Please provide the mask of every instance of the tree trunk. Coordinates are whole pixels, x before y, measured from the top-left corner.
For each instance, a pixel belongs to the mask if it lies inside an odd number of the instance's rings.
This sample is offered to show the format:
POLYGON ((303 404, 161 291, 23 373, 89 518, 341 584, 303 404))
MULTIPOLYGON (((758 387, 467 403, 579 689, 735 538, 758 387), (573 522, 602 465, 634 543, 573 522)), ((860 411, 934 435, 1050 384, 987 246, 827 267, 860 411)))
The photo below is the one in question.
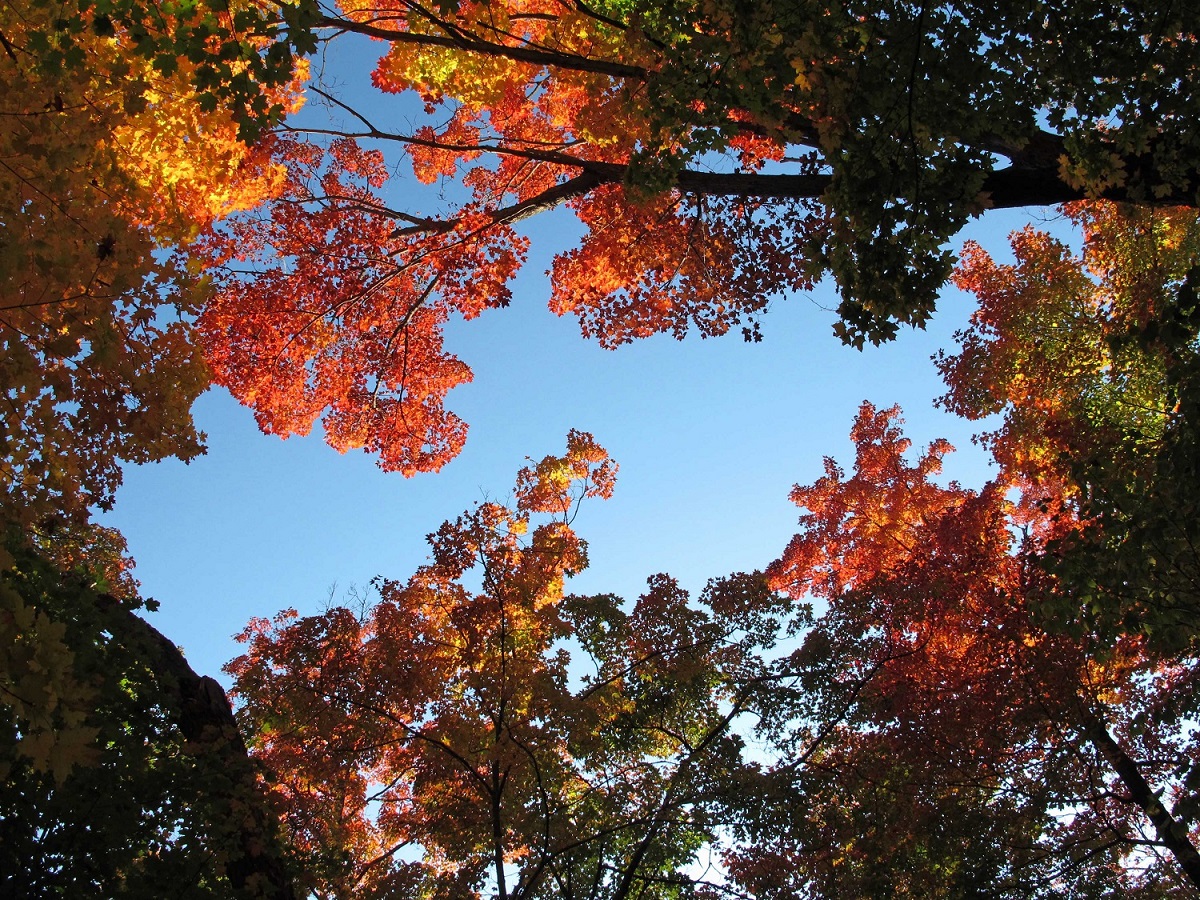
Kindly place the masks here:
POLYGON ((1082 722, 1086 736, 1114 770, 1134 801, 1152 822, 1162 843, 1172 854, 1192 884, 1200 889, 1200 854, 1189 839, 1187 829, 1175 819, 1143 776, 1135 761, 1124 751, 1112 736, 1103 722, 1084 707, 1082 711, 1082 722))
POLYGON ((239 896, 262 898, 266 900, 298 900, 299 895, 281 858, 274 819, 265 805, 254 762, 250 758, 224 690, 213 678, 196 674, 175 644, 111 596, 101 595, 99 604, 112 623, 112 633, 121 635, 128 644, 142 649, 141 657, 154 669, 164 690, 175 693, 179 704, 172 717, 186 741, 185 751, 206 761, 223 776, 222 785, 214 790, 215 810, 221 818, 218 823, 233 837, 224 866, 226 875, 239 896))

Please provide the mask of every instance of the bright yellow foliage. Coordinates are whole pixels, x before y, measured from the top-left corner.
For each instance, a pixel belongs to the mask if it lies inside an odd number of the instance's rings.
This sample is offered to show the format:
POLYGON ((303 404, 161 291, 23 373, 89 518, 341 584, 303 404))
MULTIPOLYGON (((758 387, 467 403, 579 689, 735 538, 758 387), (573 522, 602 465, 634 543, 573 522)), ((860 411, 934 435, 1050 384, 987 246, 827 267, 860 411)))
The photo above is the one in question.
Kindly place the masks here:
MULTIPOLYGON (((183 58, 173 68, 132 51, 129 37, 92 26, 68 36, 49 8, 17 0, 0 10, 0 116, 6 124, 0 131, 0 323, 0 381, 7 407, 0 421, 0 519, 42 529, 50 519, 83 521, 88 506, 108 503, 120 480, 119 461, 143 462, 174 455, 187 460, 203 451, 189 414, 192 401, 208 384, 208 372, 193 341, 190 323, 209 293, 205 279, 178 251, 221 215, 255 205, 277 189, 283 172, 265 153, 239 142, 233 116, 226 110, 204 112, 192 87, 193 67, 183 58), (60 45, 84 56, 50 64, 60 45)), ((297 96, 295 82, 280 95, 297 96)))

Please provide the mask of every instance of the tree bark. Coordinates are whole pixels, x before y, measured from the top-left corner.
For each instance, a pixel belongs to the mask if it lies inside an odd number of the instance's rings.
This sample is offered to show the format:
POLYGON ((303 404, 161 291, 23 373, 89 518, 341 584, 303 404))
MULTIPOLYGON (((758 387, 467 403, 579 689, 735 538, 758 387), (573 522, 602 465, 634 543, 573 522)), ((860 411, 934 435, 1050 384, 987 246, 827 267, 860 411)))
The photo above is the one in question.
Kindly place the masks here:
POLYGON ((112 596, 101 595, 98 604, 112 623, 111 631, 143 651, 142 658, 153 668, 164 691, 175 693, 178 709, 168 711, 186 741, 185 750, 196 757, 205 758, 228 780, 228 792, 214 792, 222 824, 237 838, 225 865, 225 873, 238 895, 269 900, 300 900, 280 854, 273 818, 263 802, 263 793, 225 692, 215 679, 195 673, 177 646, 112 596))
POLYGON ((1082 711, 1082 722, 1087 737, 1116 773, 1135 803, 1139 806, 1154 825, 1160 841, 1169 850, 1193 885, 1200 889, 1200 853, 1189 840, 1187 829, 1175 819, 1143 776, 1137 764, 1114 739, 1103 722, 1085 707, 1082 711))

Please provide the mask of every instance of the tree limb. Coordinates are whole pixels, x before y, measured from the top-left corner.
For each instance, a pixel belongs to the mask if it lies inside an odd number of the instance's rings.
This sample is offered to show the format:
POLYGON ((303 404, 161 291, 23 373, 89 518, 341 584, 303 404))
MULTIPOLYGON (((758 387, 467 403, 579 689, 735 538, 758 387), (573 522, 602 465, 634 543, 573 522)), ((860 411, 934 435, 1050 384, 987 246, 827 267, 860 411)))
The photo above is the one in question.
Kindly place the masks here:
POLYGON ((1081 710, 1082 723, 1087 737, 1116 773, 1129 792, 1134 802, 1145 814, 1154 826, 1162 844, 1173 856, 1193 885, 1200 889, 1200 853, 1190 841, 1187 828, 1177 821, 1148 783, 1137 764, 1114 739, 1103 722, 1084 706, 1081 710))
POLYGON ((231 884, 240 894, 276 900, 299 900, 299 896, 277 850, 278 844, 273 820, 264 804, 254 762, 250 758, 224 690, 213 678, 196 674, 175 644, 113 597, 100 594, 97 605, 112 623, 112 632, 143 651, 142 657, 157 675, 160 687, 175 697, 178 707, 168 710, 172 723, 179 728, 186 742, 185 752, 212 761, 213 767, 226 775, 232 787, 225 795, 215 794, 221 824, 229 827, 239 840, 224 868, 231 884))
POLYGON ((526 46, 513 46, 483 39, 459 30, 452 35, 427 34, 380 27, 374 24, 327 16, 323 16, 317 23, 317 27, 365 35, 392 43, 404 43, 430 47, 441 47, 499 57, 536 65, 605 75, 622 79, 644 80, 649 74, 646 69, 626 64, 526 46))

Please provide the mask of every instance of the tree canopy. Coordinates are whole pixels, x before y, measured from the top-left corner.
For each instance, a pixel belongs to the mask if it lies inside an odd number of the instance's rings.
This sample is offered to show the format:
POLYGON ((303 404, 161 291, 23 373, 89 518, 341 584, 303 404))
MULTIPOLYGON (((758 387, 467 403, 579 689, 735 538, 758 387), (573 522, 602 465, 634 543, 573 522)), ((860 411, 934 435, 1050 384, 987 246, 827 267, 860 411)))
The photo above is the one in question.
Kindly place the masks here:
MULTIPOLYGON (((84 6, 82 15, 64 19, 49 3, 8 3, 0 20, 2 113, 0 192, 4 229, 0 244, 0 336, 4 349, 0 370, 7 408, 0 424, 0 497, 3 517, 30 526, 52 519, 80 522, 91 505, 107 506, 120 479, 120 461, 139 463, 174 455, 187 461, 203 450, 191 418, 190 405, 209 383, 209 372, 191 329, 209 295, 210 287, 186 247, 219 216, 254 206, 272 193, 282 173, 266 154, 238 140, 238 106, 207 104, 196 86, 205 68, 164 48, 176 30, 217 29, 213 13, 188 7, 158 15, 158 30, 150 30, 135 14, 153 18, 150 10, 84 6)), ((296 106, 291 70, 285 84, 253 85, 260 100, 296 106)))
POLYGON ((584 334, 610 347, 655 333, 718 335, 740 328, 752 340, 771 298, 805 290, 832 274, 842 295, 837 333, 858 346, 926 321, 954 263, 948 241, 970 219, 992 208, 1051 204, 1085 197, 1194 206, 1197 190, 1193 122, 1196 15, 1186 4, 1084 2, 1059 11, 1043 4, 797 3, 484 2, 346 4, 334 10, 307 0, 315 38, 372 37, 382 53, 371 81, 384 94, 418 93, 428 118, 406 131, 355 110, 355 96, 316 86, 311 91, 339 109, 344 126, 284 129, 273 148, 290 172, 281 198, 209 248, 227 274, 200 322, 214 374, 274 432, 303 434, 319 415, 331 444, 379 451, 383 467, 409 473, 439 468, 461 448, 466 425, 443 406, 449 389, 471 378, 468 366, 442 349, 442 326, 453 315, 470 319, 509 302, 509 283, 528 249, 518 223, 553 207, 568 206, 586 229, 579 247, 559 252, 552 265, 551 309, 577 316, 584 334), (447 202, 415 190, 393 191, 382 147, 406 153, 417 181, 460 183, 447 202))
POLYGON ((1067 494, 1064 500, 1046 500, 1031 488, 1030 505, 1065 502, 1078 512, 1084 524, 1052 545, 1053 569, 1068 587, 1058 600, 1047 600, 1046 611, 1060 626, 1095 631, 1111 640, 1122 634, 1140 634, 1160 653, 1193 652, 1195 645, 1195 503, 1197 329, 1195 287, 1199 236, 1193 209, 1147 210, 1103 205, 1069 207, 1068 215, 1082 227, 1085 242, 1081 259, 1047 235, 1029 229, 1011 238, 1017 264, 999 266, 978 247, 970 247, 956 279, 979 297, 980 307, 957 355, 939 360, 951 390, 943 401, 952 410, 971 419, 1002 412, 1004 424, 985 439, 1012 477, 1067 494))
MULTIPOLYGON (((1159 460, 1180 460, 1188 418, 1182 397, 1196 334, 1181 302, 1196 255, 1196 212, 1084 204, 1066 210, 1084 229, 1082 256, 1032 228, 1012 236, 1016 263, 1001 265, 971 246, 955 276, 981 303, 956 352, 941 355, 947 406, 970 418, 1001 413, 999 428, 982 437, 997 462, 996 478, 975 491, 937 478, 950 445, 939 440, 913 461, 896 411, 863 405, 851 434, 857 458, 850 474, 829 459, 824 476, 792 493, 802 512, 799 533, 765 574, 772 593, 755 577, 735 576, 691 601, 664 575, 632 607, 613 597, 564 597, 561 580, 580 565, 547 535, 578 541, 562 520, 527 533, 529 511, 572 512, 568 493, 531 508, 531 487, 550 475, 567 492, 570 457, 549 457, 519 477, 516 510, 487 503, 430 536, 434 562, 404 584, 382 580, 376 606, 253 623, 234 670, 263 759, 297 776, 284 787, 306 848, 336 848, 346 895, 370 895, 372 879, 389 879, 391 896, 417 896, 430 879, 456 877, 476 895, 622 897, 665 876, 663 870, 632 868, 625 843, 608 837, 645 826, 648 815, 634 806, 570 817, 598 788, 590 740, 608 735, 635 756, 649 752, 622 724, 627 714, 667 740, 651 754, 660 773, 680 773, 678 753, 699 745, 673 719, 681 699, 693 716, 717 706, 725 750, 717 757, 685 757, 706 775, 690 806, 691 850, 720 860, 720 879, 697 879, 677 869, 669 883, 746 897, 849 896, 1191 896, 1200 882, 1196 791, 1200 757, 1190 721, 1197 708, 1191 622, 1178 605, 1187 602, 1189 484, 1159 460), (626 692, 645 673, 649 692, 625 698, 611 721, 595 710, 597 683, 626 692), (714 695, 692 695, 658 661, 683 659, 714 695), (449 800, 426 770, 428 753, 465 781, 449 800), (577 690, 568 675, 575 641, 592 661, 577 690), (589 888, 556 877, 560 867, 599 873, 589 888), (562 743, 553 780, 541 744, 554 733, 562 743), (422 860, 396 866, 387 856, 411 845, 422 860), (695 656, 698 639, 723 650, 703 665, 695 656), (455 583, 480 566, 482 594, 455 583), (589 785, 574 795, 560 779, 569 776, 589 785), (489 647, 490 662, 466 661, 489 647)), ((617 779, 624 797, 647 786, 626 762, 617 779)))
POLYGON ((293 897, 282 847, 224 693, 216 682, 194 673, 176 647, 133 611, 142 607, 122 536, 91 521, 92 509, 110 506, 124 463, 197 456, 204 449, 191 417, 191 403, 209 384, 209 373, 191 327, 211 290, 188 246, 218 217, 259 203, 279 180, 274 162, 238 137, 247 124, 296 103, 297 72, 291 64, 241 84, 228 63, 211 65, 223 46, 254 57, 263 44, 230 39, 231 16, 189 4, 144 9, 135 4, 81 4, 77 15, 37 1, 6 4, 0 18, 0 376, 5 408, 0 420, 0 743, 0 877, 5 897, 86 896, 293 897))
POLYGON ((863 406, 852 433, 858 455, 850 476, 830 460, 823 478, 792 493, 802 508, 801 531, 767 572, 772 585, 797 597, 819 597, 829 605, 794 658, 812 671, 805 692, 770 709, 782 725, 790 711, 850 707, 846 726, 827 739, 812 772, 788 772, 783 784, 805 798, 807 810, 778 830, 781 813, 770 808, 770 793, 754 812, 751 834, 759 839, 738 862, 759 875, 760 896, 818 895, 993 896, 1087 895, 1099 891, 1189 896, 1200 876, 1200 857, 1195 848, 1191 769, 1197 752, 1187 723, 1161 710, 1190 696, 1191 658, 1164 663, 1149 653, 1140 635, 1126 635, 1114 646, 1100 646, 1094 632, 1058 634, 1043 627, 1043 606, 1063 588, 1040 567, 1047 543, 1078 525, 1042 484, 1026 485, 1016 500, 1003 477, 977 492, 933 481, 949 445, 938 441, 911 464, 895 411, 863 406), (804 859, 798 877, 788 873, 788 858, 804 859))
POLYGON ((433 559, 404 582, 380 579, 377 602, 357 612, 343 607, 302 619, 290 610, 271 620, 255 619, 241 637, 247 653, 230 664, 245 726, 255 737, 255 754, 276 772, 289 834, 313 859, 319 897, 479 896, 481 890, 498 897, 663 898, 712 889, 721 877, 701 852, 718 838, 723 819, 713 805, 739 767, 742 743, 733 726, 765 672, 755 653, 774 625, 764 613, 779 605, 758 577, 743 575, 713 581, 695 601, 668 576, 656 575, 631 609, 619 597, 565 595, 564 580, 587 566, 586 546, 569 525, 579 499, 610 494, 616 467, 588 434, 571 433, 565 455, 548 457, 518 473, 514 507, 484 502, 429 536, 433 559))
POLYGON ((1196 78, 1200 9, 1162 2, 984 3, 532 0, 231 3, 83 0, 69 15, 42 0, 22 0, 0 12, 0 375, 6 407, 0 425, 0 871, 14 896, 481 897, 1192 896, 1200 887, 1197 578, 1200 234, 1196 78), (617 469, 591 434, 570 432, 566 450, 521 470, 510 503, 482 502, 429 536, 431 560, 406 580, 378 579, 372 603, 251 620, 232 666, 239 708, 145 620, 122 537, 90 518, 111 503, 124 465, 203 452, 189 409, 211 381, 227 386, 269 433, 306 433, 319 418, 332 446, 375 451, 384 469, 411 474, 439 469, 463 447, 467 426, 444 402, 473 373, 442 345, 445 323, 507 305, 530 243, 520 223, 561 206, 577 216, 584 237, 552 259, 550 307, 608 348, 656 334, 759 337, 767 303, 833 278, 841 295, 836 334, 860 348, 927 321, 951 280, 980 304, 957 349, 939 354, 947 411, 985 424, 996 477, 972 488, 939 479, 945 441, 911 460, 896 411, 863 404, 851 432, 857 459, 795 489, 800 531, 765 572, 715 578, 695 597, 663 573, 635 600, 566 590, 589 557, 573 524, 580 500, 610 495, 617 469), (403 132, 307 74, 306 58, 330 40, 378 41, 374 90, 420 97, 426 118, 403 132), (1058 204, 1083 235, 1081 253, 1033 228, 1013 235, 1011 264, 969 244, 957 260, 948 243, 969 220, 995 208, 1058 204), (341 126, 291 118, 307 95, 339 111, 341 126), (426 190, 397 190, 398 152, 426 190))

